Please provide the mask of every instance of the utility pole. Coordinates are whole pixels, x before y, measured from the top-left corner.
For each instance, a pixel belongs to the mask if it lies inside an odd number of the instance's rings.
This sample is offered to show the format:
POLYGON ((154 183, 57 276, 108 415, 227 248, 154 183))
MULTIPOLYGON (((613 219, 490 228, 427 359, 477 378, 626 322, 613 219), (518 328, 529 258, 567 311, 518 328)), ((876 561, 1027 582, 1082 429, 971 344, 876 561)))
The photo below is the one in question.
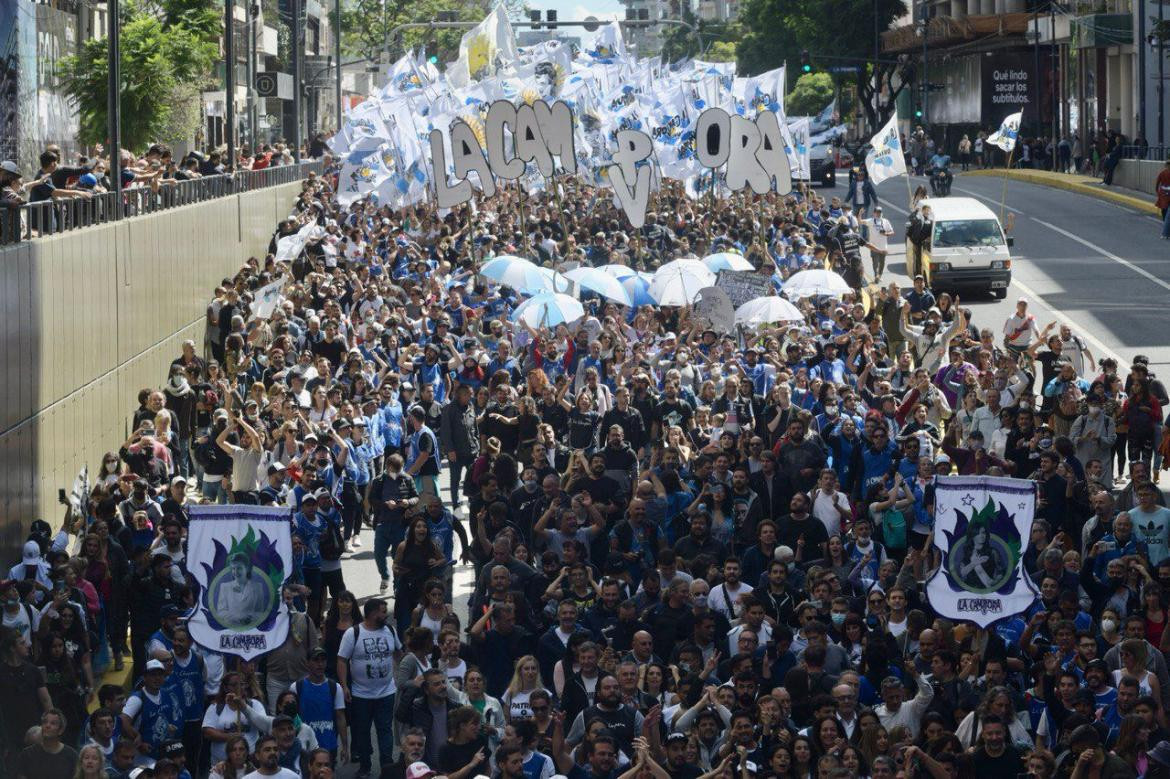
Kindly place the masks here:
POLYGON ((1056 163, 1058 156, 1058 140, 1060 113, 1060 103, 1061 91, 1058 72, 1059 52, 1055 34, 1055 0, 1050 0, 1049 7, 1051 58, 1051 82, 1052 96, 1051 139, 1053 151, 1051 163, 1054 171, 1056 170, 1056 163))
POLYGON ((922 115, 923 124, 928 125, 929 118, 928 111, 929 77, 928 72, 928 43, 929 21, 929 8, 927 4, 927 0, 923 0, 921 7, 922 23, 922 115))
POLYGON ((302 135, 302 111, 303 77, 302 0, 291 0, 292 18, 292 47, 294 91, 293 96, 293 110, 294 118, 292 132, 293 157, 299 163, 301 159, 300 154, 302 135))
POLYGON ((335 131, 340 131, 342 119, 342 61, 341 38, 341 0, 335 0, 335 11, 336 23, 334 33, 336 64, 336 122, 335 131))
POLYGON ((120 128, 120 16, 119 0, 107 0, 108 21, 107 44, 108 68, 107 95, 107 127, 109 147, 109 178, 115 197, 110 216, 114 221, 120 218, 122 206, 120 192, 121 187, 120 128))
MULTIPOLYGON (((1158 145, 1165 145, 1165 129, 1164 124, 1165 102, 1166 98, 1165 91, 1166 78, 1165 72, 1164 36, 1166 31, 1164 14, 1165 6, 1165 0, 1158 4, 1159 31, 1157 48, 1158 58, 1158 145)), ((1163 148, 1163 157, 1165 151, 1163 148)))
MULTIPOLYGON (((1135 138, 1139 135, 1144 138, 1147 114, 1146 107, 1146 83, 1147 79, 1146 52, 1148 45, 1146 34, 1146 0, 1138 0, 1138 34, 1137 38, 1138 44, 1137 48, 1138 52, 1138 132, 1133 134, 1135 138)), ((1163 87, 1160 81, 1159 90, 1163 87)))
POLYGON ((234 171, 237 164, 235 129, 236 120, 235 107, 235 93, 236 85, 234 39, 234 0, 224 0, 225 72, 225 138, 227 146, 227 161, 225 167, 227 171, 234 171))
POLYGON ((246 62, 247 82, 247 105, 249 140, 249 145, 253 155, 257 150, 258 143, 257 136, 257 109, 255 89, 255 84, 257 67, 257 44, 256 39, 259 26, 260 7, 258 2, 252 2, 248 12, 246 62))

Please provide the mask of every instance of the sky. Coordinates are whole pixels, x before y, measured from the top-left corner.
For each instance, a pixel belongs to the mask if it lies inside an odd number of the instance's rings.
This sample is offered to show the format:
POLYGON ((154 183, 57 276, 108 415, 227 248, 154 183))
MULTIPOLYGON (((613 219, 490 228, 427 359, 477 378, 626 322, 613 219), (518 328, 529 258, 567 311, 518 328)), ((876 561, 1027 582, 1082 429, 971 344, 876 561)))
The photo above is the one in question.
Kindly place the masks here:
MULTIPOLYGON (((528 7, 533 10, 557 10, 559 19, 570 20, 583 20, 590 16, 594 16, 601 20, 607 20, 624 18, 624 6, 617 0, 591 0, 587 3, 582 3, 578 0, 528 0, 528 7)), ((584 38, 589 35, 582 28, 567 28, 567 34, 584 38)))

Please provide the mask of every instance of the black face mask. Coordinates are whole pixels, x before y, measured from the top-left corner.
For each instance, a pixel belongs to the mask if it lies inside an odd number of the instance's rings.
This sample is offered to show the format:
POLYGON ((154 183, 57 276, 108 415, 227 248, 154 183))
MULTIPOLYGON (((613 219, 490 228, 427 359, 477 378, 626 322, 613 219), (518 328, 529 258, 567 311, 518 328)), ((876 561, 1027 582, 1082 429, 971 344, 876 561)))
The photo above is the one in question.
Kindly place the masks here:
POLYGON ((287 702, 282 711, 283 714, 290 717, 295 717, 299 715, 299 710, 298 705, 294 702, 287 702))

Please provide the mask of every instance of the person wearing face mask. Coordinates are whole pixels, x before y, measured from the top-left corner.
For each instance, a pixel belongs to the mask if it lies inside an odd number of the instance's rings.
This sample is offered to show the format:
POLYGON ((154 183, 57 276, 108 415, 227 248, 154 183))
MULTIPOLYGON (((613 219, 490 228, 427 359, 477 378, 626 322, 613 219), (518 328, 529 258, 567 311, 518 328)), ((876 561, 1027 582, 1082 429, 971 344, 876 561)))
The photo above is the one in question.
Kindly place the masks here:
POLYGON ((942 446, 944 452, 956 467, 959 475, 985 475, 989 468, 995 467, 1010 473, 1014 466, 997 455, 986 449, 983 433, 977 429, 971 429, 968 433, 965 447, 959 444, 960 425, 953 424, 948 427, 942 446))
MULTIPOLYGON (((1076 448, 1077 459, 1084 464, 1095 458, 1104 462, 1111 462, 1112 451, 1117 438, 1116 422, 1112 416, 1104 413, 1104 400, 1101 396, 1090 393, 1084 412, 1073 421, 1069 432, 1069 436, 1076 448)), ((1112 490, 1113 480, 1112 467, 1103 469, 1101 476, 1102 485, 1108 490, 1112 490)))

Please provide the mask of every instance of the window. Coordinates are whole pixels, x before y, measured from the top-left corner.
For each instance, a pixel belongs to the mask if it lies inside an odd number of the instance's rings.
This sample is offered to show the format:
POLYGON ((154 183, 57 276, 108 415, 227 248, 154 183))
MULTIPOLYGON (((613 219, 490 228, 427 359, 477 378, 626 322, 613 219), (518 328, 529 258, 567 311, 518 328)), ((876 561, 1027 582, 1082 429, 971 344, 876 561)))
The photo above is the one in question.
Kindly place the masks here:
POLYGON ((1002 231, 996 219, 973 219, 971 220, 952 220, 935 224, 932 245, 937 247, 996 246, 1004 244, 1002 231))

